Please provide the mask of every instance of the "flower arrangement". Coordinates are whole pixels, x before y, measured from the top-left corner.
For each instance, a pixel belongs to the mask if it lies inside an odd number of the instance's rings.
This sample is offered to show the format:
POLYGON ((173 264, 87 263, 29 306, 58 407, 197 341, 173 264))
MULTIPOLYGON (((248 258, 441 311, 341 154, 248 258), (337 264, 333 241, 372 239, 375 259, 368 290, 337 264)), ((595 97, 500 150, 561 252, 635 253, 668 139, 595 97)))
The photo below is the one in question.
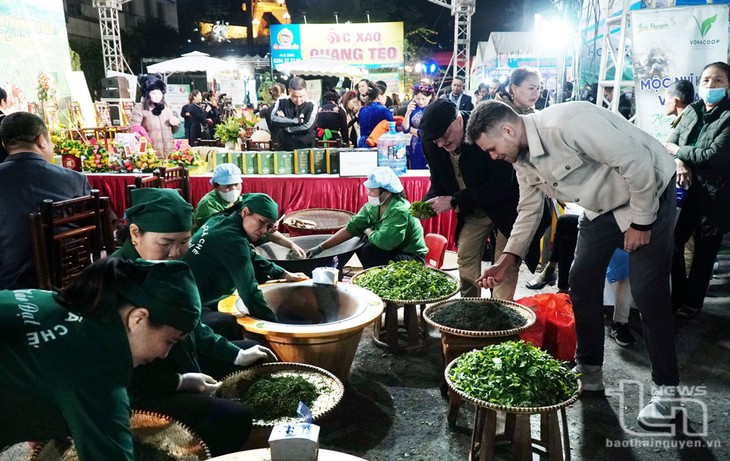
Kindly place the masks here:
POLYGON ((84 171, 94 173, 98 173, 110 171, 110 157, 107 149, 100 145, 94 137, 86 147, 82 165, 84 171))
POLYGON ((260 117, 256 115, 252 109, 243 109, 241 117, 242 121, 242 124, 246 127, 252 128, 260 119, 260 117))
POLYGON ((235 117, 229 117, 229 118, 216 125, 214 137, 224 143, 236 142, 239 137, 239 131, 240 127, 238 119, 235 117))
POLYGON ((199 166, 201 162, 197 153, 190 148, 178 150, 169 154, 167 158, 167 162, 168 166, 177 166, 192 167, 199 166))
POLYGON ((154 150, 149 146, 146 151, 133 156, 131 160, 135 168, 143 172, 151 172, 162 165, 161 161, 157 156, 154 150))
POLYGON ((86 146, 82 142, 58 135, 52 135, 52 140, 54 143, 54 155, 68 155, 80 158, 82 154, 86 152, 86 146))
POLYGON ((37 90, 38 94, 38 98, 41 103, 49 100, 52 94, 52 91, 49 77, 45 72, 40 72, 38 78, 38 85, 37 90))

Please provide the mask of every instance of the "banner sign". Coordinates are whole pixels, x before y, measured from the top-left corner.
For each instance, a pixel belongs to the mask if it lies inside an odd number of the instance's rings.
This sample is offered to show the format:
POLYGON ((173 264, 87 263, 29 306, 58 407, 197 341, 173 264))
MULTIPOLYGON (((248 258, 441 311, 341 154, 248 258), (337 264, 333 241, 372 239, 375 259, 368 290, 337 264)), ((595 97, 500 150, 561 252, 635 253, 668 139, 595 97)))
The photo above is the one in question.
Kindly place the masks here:
POLYGON ((404 59, 403 51, 404 35, 402 22, 389 22, 385 23, 339 24, 311 24, 271 25, 271 48, 272 66, 296 60, 323 57, 329 57, 349 65, 371 68, 402 67, 404 59))
POLYGON ((43 103, 57 102, 69 97, 69 91, 66 79, 66 73, 71 71, 70 55, 63 4, 62 0, 24 0, 22 1, 9 1, 0 3, 0 62, 0 86, 8 92, 11 110, 28 110, 28 102, 43 103))
POLYGON ((638 126, 660 140, 664 140, 669 135, 672 119, 664 114, 665 91, 670 84, 676 80, 690 80, 697 90, 702 69, 707 64, 718 61, 726 62, 728 49, 728 5, 711 5, 636 11, 632 12, 632 21, 633 61, 637 114, 636 122, 638 126))

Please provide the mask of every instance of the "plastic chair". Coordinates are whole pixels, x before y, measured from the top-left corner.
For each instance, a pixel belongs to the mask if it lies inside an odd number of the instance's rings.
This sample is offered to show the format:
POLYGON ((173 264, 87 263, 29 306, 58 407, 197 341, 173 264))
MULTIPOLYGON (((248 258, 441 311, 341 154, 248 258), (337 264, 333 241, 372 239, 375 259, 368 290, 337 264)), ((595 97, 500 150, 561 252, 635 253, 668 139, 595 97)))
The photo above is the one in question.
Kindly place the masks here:
POLYGON ((426 265, 438 269, 443 265, 448 240, 440 234, 430 233, 424 236, 426 245, 428 248, 428 252, 426 256, 426 265))

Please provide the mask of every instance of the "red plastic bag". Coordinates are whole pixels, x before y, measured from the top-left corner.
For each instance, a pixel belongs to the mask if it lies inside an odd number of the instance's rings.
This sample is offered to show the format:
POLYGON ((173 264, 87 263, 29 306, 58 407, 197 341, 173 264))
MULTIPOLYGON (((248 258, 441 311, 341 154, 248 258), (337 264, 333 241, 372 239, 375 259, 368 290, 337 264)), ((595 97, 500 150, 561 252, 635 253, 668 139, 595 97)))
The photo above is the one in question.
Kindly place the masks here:
POLYGON ((520 304, 530 303, 535 305, 538 311, 542 312, 545 318, 544 339, 541 347, 559 360, 573 362, 577 344, 577 338, 575 328, 575 320, 570 297, 566 294, 560 293, 558 294, 540 294, 519 300, 520 304))
POLYGON ((518 334, 519 338, 528 342, 539 348, 542 348, 544 340, 546 323, 545 312, 538 307, 537 303, 533 297, 525 297, 515 301, 518 303, 533 310, 536 315, 536 322, 529 328, 518 334))

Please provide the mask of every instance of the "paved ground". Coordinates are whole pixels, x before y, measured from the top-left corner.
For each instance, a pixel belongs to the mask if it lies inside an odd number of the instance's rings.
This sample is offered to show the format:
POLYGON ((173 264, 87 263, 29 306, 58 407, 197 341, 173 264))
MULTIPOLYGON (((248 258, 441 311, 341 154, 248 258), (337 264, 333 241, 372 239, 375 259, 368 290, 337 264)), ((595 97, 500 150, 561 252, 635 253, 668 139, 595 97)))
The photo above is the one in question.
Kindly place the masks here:
MULTIPOLYGON (((708 293, 704 312, 694 319, 675 323, 675 327, 682 384, 695 393, 685 404, 692 420, 688 430, 697 436, 648 433, 635 425, 636 414, 650 394, 649 367, 644 343, 641 338, 638 317, 633 315, 631 325, 640 340, 634 347, 621 348, 608 336, 610 323, 606 323, 606 356, 604 368, 606 387, 614 393, 604 398, 582 398, 568 410, 571 459, 586 460, 730 460, 730 397, 727 392, 730 384, 730 239, 726 238, 720 257, 720 267, 708 293)), ((371 329, 366 329, 360 344, 343 402, 333 415, 322 422, 321 443, 323 447, 346 452, 371 460, 433 460, 446 461, 467 459, 474 411, 468 404, 463 406, 454 431, 446 423, 446 402, 438 392, 443 373, 438 347, 438 332, 432 333, 428 348, 420 352, 394 354, 375 347, 371 339, 371 329)), ((521 276, 517 298, 536 293, 524 288, 524 283, 533 276, 525 271, 521 276)), ((499 447, 498 459, 510 459, 509 449, 499 447)), ((548 286, 544 292, 556 291, 548 286)))

